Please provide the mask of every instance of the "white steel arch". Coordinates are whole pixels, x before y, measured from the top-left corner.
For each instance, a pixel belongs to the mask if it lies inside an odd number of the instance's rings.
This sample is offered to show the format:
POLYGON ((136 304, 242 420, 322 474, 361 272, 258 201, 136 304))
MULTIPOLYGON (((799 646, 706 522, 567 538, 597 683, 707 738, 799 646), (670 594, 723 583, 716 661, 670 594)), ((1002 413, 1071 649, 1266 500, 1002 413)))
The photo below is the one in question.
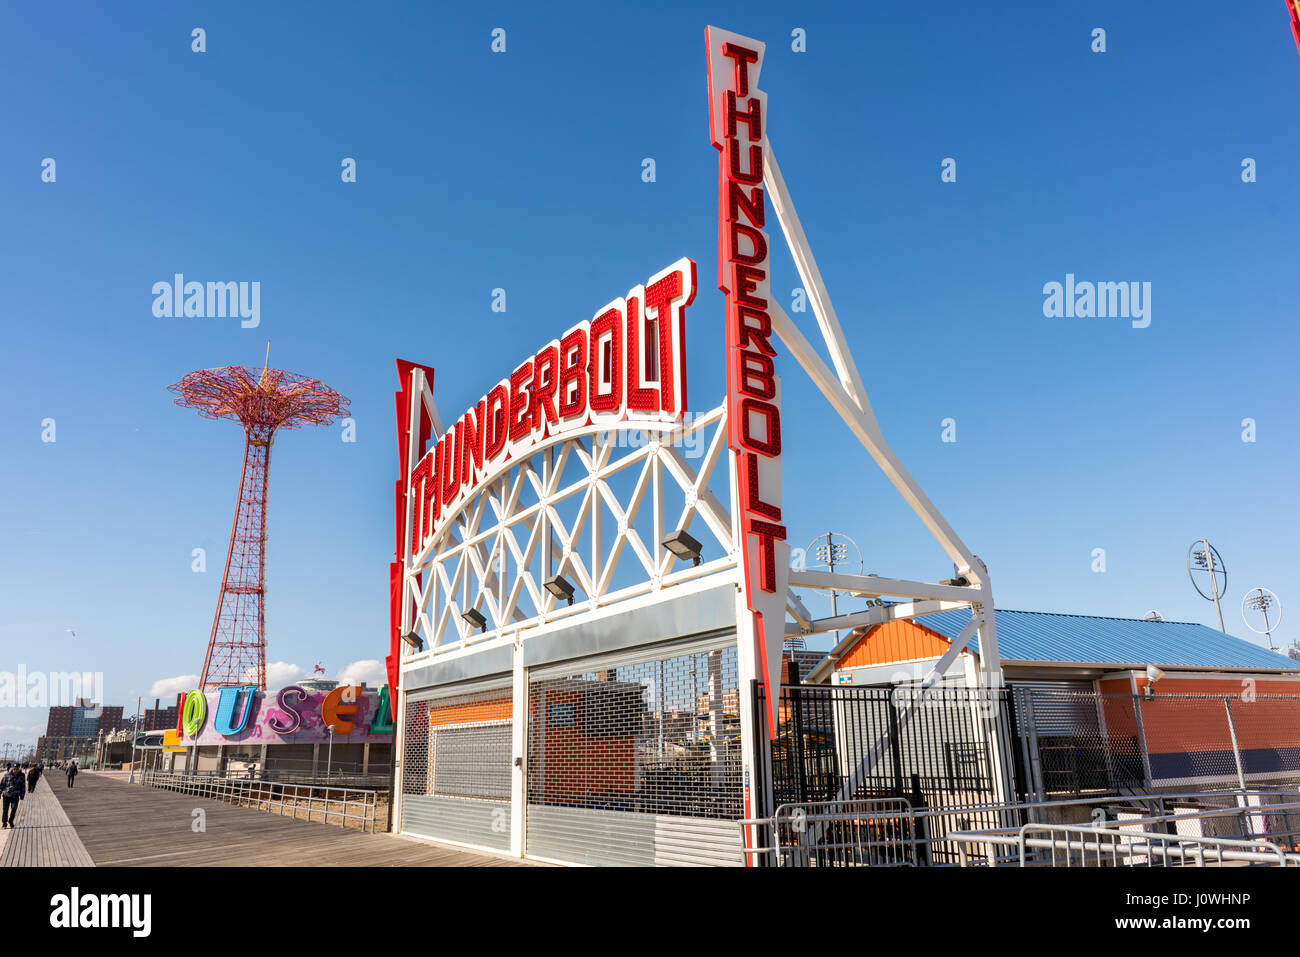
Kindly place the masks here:
POLYGON ((403 601, 410 608, 409 627, 425 641, 428 656, 509 635, 618 603, 651 600, 663 589, 730 570, 736 565, 735 536, 730 511, 709 487, 724 459, 727 426, 725 405, 675 424, 629 421, 623 429, 591 424, 540 444, 532 453, 482 484, 407 563, 403 601), (680 560, 659 542, 676 531, 692 532, 710 551, 722 554, 697 566, 680 567, 680 560), (582 594, 572 605, 563 604, 542 586, 549 575, 565 576, 582 594), (485 616, 485 630, 478 631, 462 617, 471 608, 485 616), (649 536, 637 528, 637 521, 649 513, 649 536), (618 477, 631 478, 630 489, 615 487, 618 477), (695 447, 703 452, 694 460, 686 450, 695 447), (567 502, 571 515, 560 513, 567 502))

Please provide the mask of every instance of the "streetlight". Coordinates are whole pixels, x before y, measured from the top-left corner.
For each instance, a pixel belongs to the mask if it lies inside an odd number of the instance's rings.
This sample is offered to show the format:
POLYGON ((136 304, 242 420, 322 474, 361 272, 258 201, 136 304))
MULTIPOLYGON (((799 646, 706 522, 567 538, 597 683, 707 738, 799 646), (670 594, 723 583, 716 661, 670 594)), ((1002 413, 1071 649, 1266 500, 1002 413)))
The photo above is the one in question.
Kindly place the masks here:
POLYGON ((141 698, 138 695, 137 702, 137 710, 135 720, 132 731, 132 740, 131 767, 128 782, 133 784, 135 780, 136 763, 135 759, 136 751, 136 745, 139 734, 141 698))

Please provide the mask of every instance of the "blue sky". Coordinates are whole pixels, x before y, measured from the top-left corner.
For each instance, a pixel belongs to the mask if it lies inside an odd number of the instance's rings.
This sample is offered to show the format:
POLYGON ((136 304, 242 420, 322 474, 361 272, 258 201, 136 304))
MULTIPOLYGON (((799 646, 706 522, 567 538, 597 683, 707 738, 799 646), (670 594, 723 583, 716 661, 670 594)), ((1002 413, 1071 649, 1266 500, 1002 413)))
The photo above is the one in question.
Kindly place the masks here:
MULTIPOLYGON (((197 367, 259 363, 269 338, 273 365, 316 376, 351 398, 358 441, 343 443, 338 427, 285 434, 276 444, 271 479, 268 623, 271 660, 330 670, 385 655, 396 355, 436 366, 442 411, 455 416, 540 344, 684 254, 699 261, 702 292, 688 313, 691 406, 702 411, 721 401, 721 298, 714 288, 716 156, 708 141, 702 28, 709 22, 767 40, 768 131, 887 438, 963 538, 989 564, 999 607, 1214 622, 1212 607, 1194 594, 1182 565, 1190 541, 1208 535, 1229 563, 1228 630, 1245 636, 1237 606, 1247 585, 1266 584, 1288 601, 1296 533, 1295 306, 1299 58, 1277 0, 1250 0, 1230 7, 1181 3, 955 4, 676 4, 608 10, 604 5, 258 4, 9 5, 0 14, 0 125, 0 402, 0 669, 104 671, 110 703, 200 668, 219 582, 243 437, 234 424, 206 421, 172 404, 164 387, 197 367), (261 282, 261 327, 243 330, 236 319, 156 319, 150 287, 179 271, 191 279, 261 282), (1152 283, 1152 323, 1044 318, 1042 286, 1065 278, 1152 283), (342 158, 357 159, 357 183, 340 182, 342 158), (190 571, 193 548, 208 550, 207 574, 190 571), (943 158, 957 159, 957 183, 940 183, 943 158), (489 310, 494 287, 508 290, 506 314, 489 310), (957 442, 939 441, 943 418, 957 419, 957 442), (191 52, 192 28, 206 29, 207 53, 191 52), (1258 182, 1241 182, 1244 157, 1257 161, 1258 182), (57 161, 57 182, 41 182, 43 158, 57 161), (495 27, 506 29, 507 52, 490 52, 495 27), (1106 53, 1091 52, 1093 28, 1106 29, 1106 53), (1106 549, 1107 572, 1092 572, 1092 549, 1106 549), (1245 417, 1257 421, 1258 441, 1240 440, 1245 417), (57 442, 41 442, 43 419, 55 419, 57 442), (806 30, 807 52, 791 51, 793 29, 806 30), (656 182, 641 181, 643 158, 656 160, 656 182)), ((951 572, 942 554, 790 359, 785 362, 786 510, 792 545, 832 528, 857 538, 869 572, 936 579, 951 572)), ((0 732, 31 739, 44 714, 8 708, 0 732)), ((779 296, 799 285, 789 258, 778 253, 772 286, 779 296)))

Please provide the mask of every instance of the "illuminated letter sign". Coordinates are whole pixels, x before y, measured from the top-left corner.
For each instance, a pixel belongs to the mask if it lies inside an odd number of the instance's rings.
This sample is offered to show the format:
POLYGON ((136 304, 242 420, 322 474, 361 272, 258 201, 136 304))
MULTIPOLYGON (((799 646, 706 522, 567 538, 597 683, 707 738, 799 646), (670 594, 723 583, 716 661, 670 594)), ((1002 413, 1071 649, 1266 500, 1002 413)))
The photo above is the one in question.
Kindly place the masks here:
POLYGON ((184 695, 183 728, 186 737, 192 738, 197 737, 203 726, 207 711, 206 697, 201 691, 193 690, 184 695))
POLYGON ((224 736, 236 735, 243 731, 254 708, 258 689, 254 686, 233 686, 221 688, 214 718, 214 730, 224 736), (239 697, 242 692, 244 696, 244 706, 237 724, 234 719, 234 713, 238 707, 239 697))
MULTIPOLYGON (((707 34, 711 139, 719 155, 719 286, 726 298, 728 441, 734 456, 747 604, 754 617, 754 628, 764 680, 770 689, 779 682, 780 650, 784 635, 786 527, 782 524, 781 419, 780 394, 769 309, 769 247, 765 227, 764 165, 768 98, 758 87, 765 44, 709 26, 707 34)), ((776 732, 776 694, 769 691, 771 735, 776 732)))
POLYGON ((333 725, 336 734, 347 735, 352 733, 354 724, 351 718, 356 715, 360 698, 364 690, 361 685, 336 687, 327 694, 321 705, 321 718, 324 725, 333 725))
POLYGON ((377 704, 375 716, 371 723, 369 731, 371 735, 377 735, 390 734, 394 732, 394 724, 392 715, 389 689, 386 684, 381 690, 377 704))
POLYGON ((282 715, 272 714, 268 717, 268 725, 276 733, 282 735, 291 735, 297 732, 301 724, 301 716, 295 705, 294 699, 299 704, 307 698, 306 690, 298 686, 290 685, 280 690, 277 695, 277 705, 282 715))
MULTIPOLYGON (((685 257, 606 305, 527 358, 445 431, 408 474, 405 488, 412 499, 413 530, 407 546, 411 555, 418 554, 483 482, 565 433, 590 426, 625 427, 641 422, 677 422, 686 410, 685 313, 696 293, 696 266, 685 257)), ((420 404, 421 397, 412 393, 406 401, 420 404)))

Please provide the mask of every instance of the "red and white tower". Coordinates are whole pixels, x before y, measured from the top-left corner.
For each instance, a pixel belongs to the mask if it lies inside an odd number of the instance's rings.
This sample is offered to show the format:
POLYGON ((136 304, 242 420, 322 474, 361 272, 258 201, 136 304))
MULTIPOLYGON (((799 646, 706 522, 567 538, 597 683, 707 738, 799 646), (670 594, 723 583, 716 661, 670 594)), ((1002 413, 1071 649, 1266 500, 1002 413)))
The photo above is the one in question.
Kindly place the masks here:
POLYGON ((348 412, 348 399, 316 380, 280 370, 226 367, 195 371, 167 388, 176 395, 176 404, 196 409, 205 418, 235 418, 245 427, 246 443, 237 503, 220 592, 199 685, 201 690, 226 686, 255 684, 266 690, 265 637, 265 551, 267 532, 267 496, 270 453, 276 432, 282 428, 293 429, 303 425, 326 425, 348 412))

